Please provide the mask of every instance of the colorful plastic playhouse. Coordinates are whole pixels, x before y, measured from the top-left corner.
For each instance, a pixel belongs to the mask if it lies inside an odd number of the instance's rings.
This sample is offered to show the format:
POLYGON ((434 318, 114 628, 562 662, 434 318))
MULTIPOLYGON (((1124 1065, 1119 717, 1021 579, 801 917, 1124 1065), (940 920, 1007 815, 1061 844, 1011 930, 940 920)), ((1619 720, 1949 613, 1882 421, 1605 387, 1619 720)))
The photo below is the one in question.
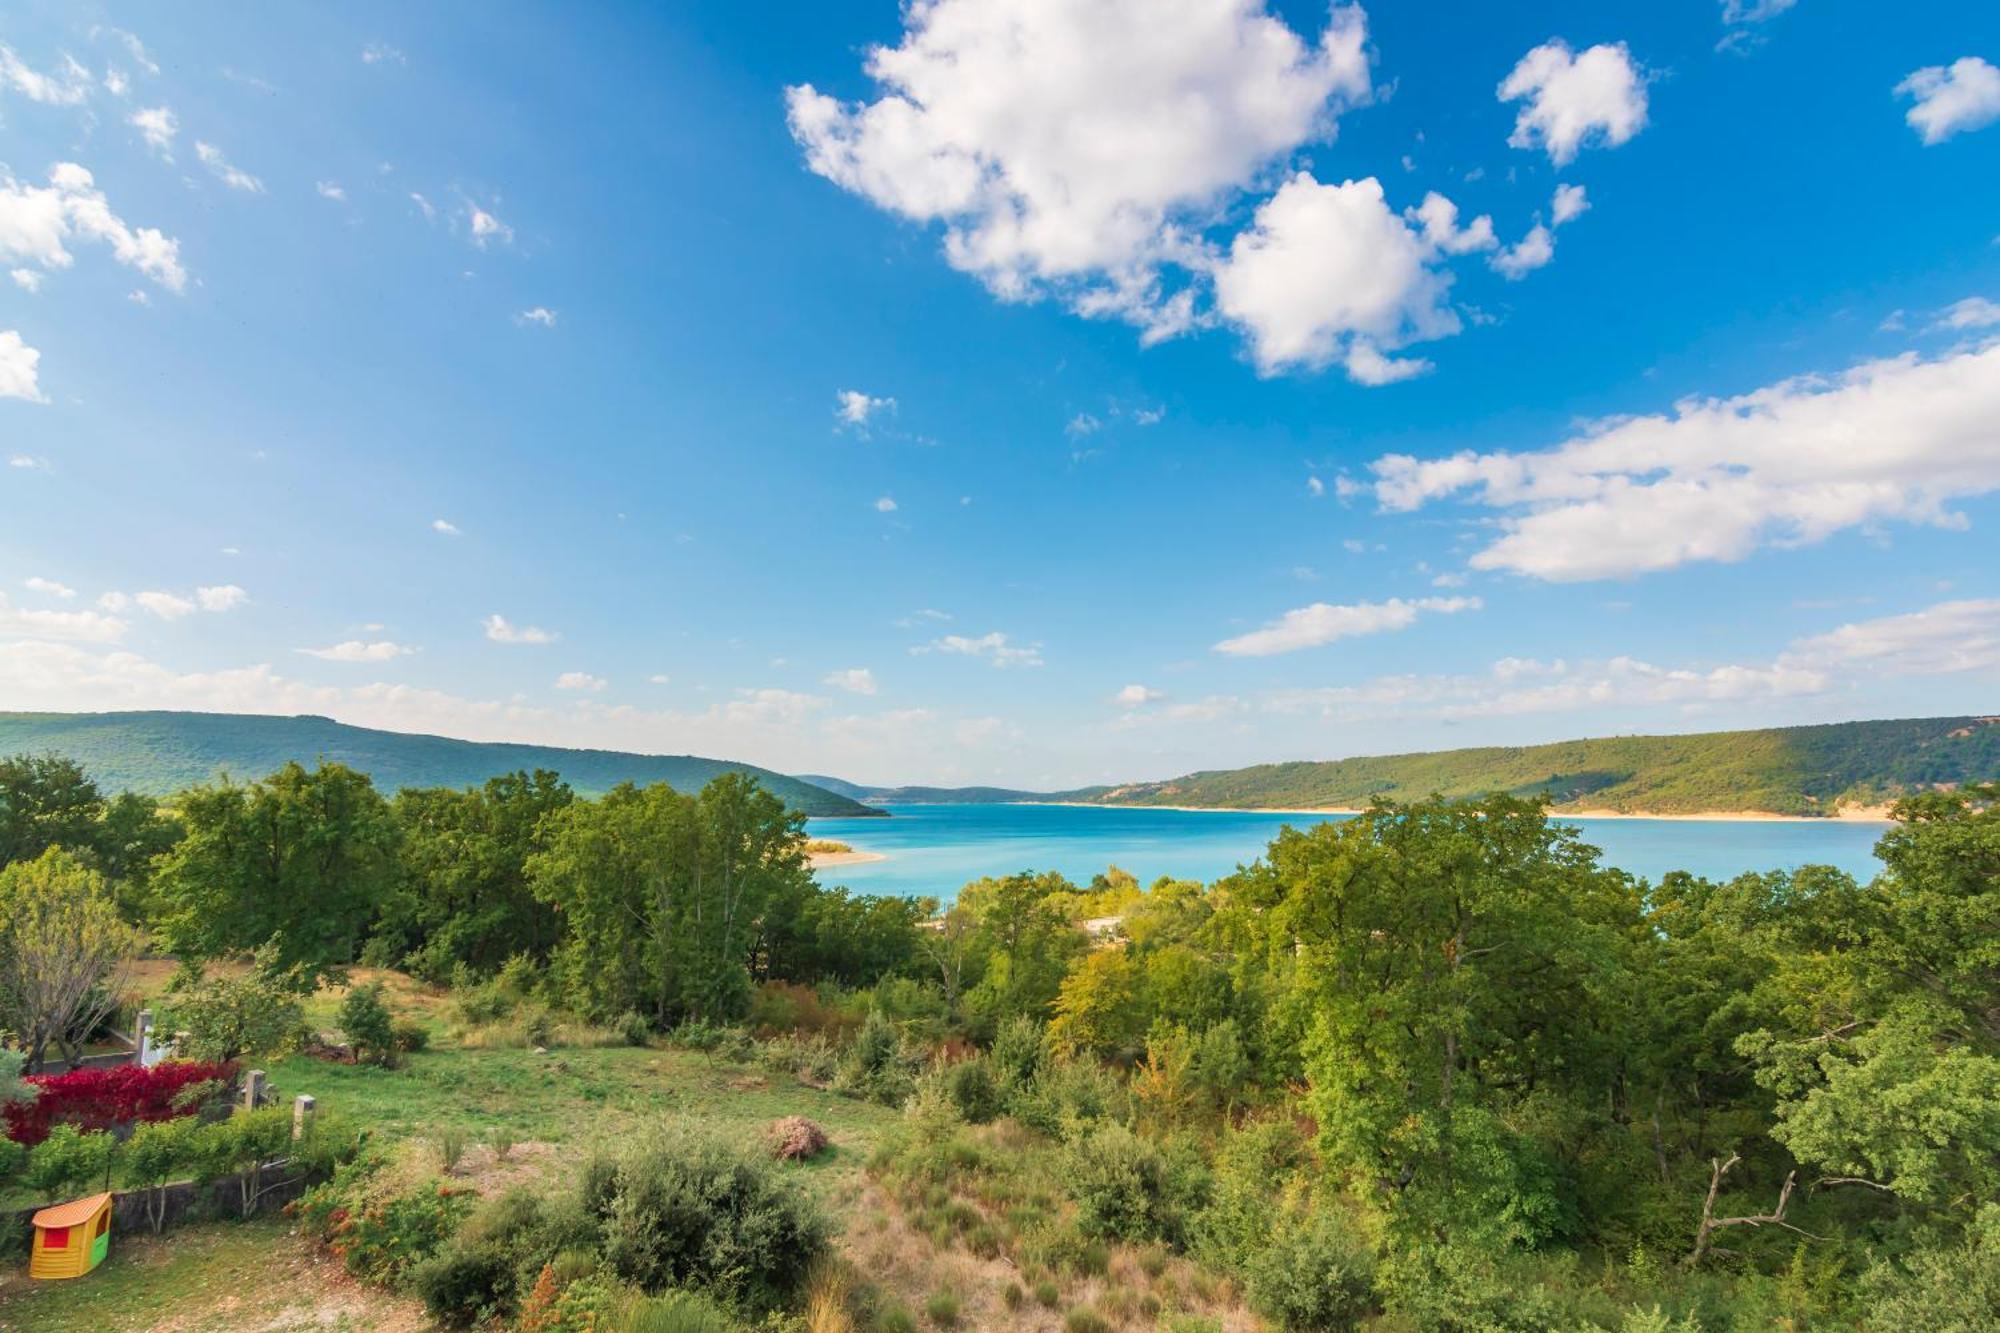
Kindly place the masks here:
POLYGON ((113 1196, 108 1192, 42 1209, 33 1215, 34 1240, 29 1275, 36 1279, 69 1279, 84 1276, 102 1262, 108 1252, 113 1196))

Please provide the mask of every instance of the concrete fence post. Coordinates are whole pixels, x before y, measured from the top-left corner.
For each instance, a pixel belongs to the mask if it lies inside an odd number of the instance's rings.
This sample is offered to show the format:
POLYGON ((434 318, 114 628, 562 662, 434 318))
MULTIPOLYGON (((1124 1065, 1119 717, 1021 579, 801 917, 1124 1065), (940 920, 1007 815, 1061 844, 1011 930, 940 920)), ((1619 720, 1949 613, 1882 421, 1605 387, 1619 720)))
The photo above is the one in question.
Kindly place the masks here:
POLYGON ((242 1104, 244 1110, 255 1110, 264 1098, 266 1075, 264 1070, 252 1069, 245 1074, 243 1087, 242 1104))
POLYGON ((303 1138, 310 1127, 316 1104, 315 1100, 311 1095, 301 1094, 294 1098, 293 1108, 292 1139, 296 1142, 303 1138))

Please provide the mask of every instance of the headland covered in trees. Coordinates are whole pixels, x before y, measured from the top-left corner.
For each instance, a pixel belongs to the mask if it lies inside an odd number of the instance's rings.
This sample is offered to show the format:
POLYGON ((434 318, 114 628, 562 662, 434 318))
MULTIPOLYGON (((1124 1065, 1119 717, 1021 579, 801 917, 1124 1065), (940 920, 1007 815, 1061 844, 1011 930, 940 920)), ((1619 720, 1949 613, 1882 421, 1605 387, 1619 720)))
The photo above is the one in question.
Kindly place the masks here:
MULTIPOLYGON (((137 949, 171 950, 180 970, 155 1000, 189 1056, 222 1064, 253 1056, 291 1086, 331 1087, 381 1119, 382 1134, 344 1139, 299 1210, 300 1227, 363 1279, 414 1295, 447 1326, 889 1329, 976 1327, 1683 1331, 1788 1327, 1979 1328, 2000 1295, 2000 982, 1990 956, 2000 905, 2000 783, 1913 795, 1898 803, 1871 882, 1823 868, 1647 883, 1605 866, 1537 801, 1509 795, 1377 805, 1356 819, 1280 833, 1254 865, 1211 883, 1019 872, 968 883, 953 902, 857 898, 814 882, 801 815, 739 773, 692 793, 626 785, 589 800, 545 772, 389 795, 338 763, 192 788, 164 805, 103 795, 71 762, 42 755, 0 765, 0 992, 22 1056, 45 1065, 79 1048, 137 949), (835 1190, 714 1134, 731 1096, 766 1107, 868 1104, 894 1113, 846 1122, 849 1182, 835 1190), (489 1194, 451 1184, 466 1144, 392 1109, 411 1098, 449 1125, 501 1097, 533 1098, 546 1169, 489 1194), (309 1054, 335 1039, 353 1065, 333 1084, 309 1054), (25 987, 21 978, 88 966, 88 986, 25 987), (704 1323, 667 1323, 661 1309, 693 1305, 704 1323), (662 1098, 702 1110, 662 1125, 662 1098)), ((143 1162, 106 1131, 36 1121, 48 1138, 0 1163, 32 1185, 177 1170, 165 1131, 146 1131, 143 1162)), ((788 1121, 771 1152, 814 1159, 827 1138, 788 1121)))
POLYGON ((315 715, 277 716, 177 711, 88 713, 0 712, 0 754, 56 752, 78 761, 106 791, 163 796, 226 773, 242 778, 268 773, 288 762, 337 762, 369 774, 378 789, 391 794, 403 787, 474 786, 511 772, 555 771, 575 791, 595 796, 625 781, 643 785, 660 782, 690 793, 726 771, 748 774, 790 807, 808 815, 863 816, 880 812, 805 781, 737 761, 499 742, 482 742, 353 726, 315 715))

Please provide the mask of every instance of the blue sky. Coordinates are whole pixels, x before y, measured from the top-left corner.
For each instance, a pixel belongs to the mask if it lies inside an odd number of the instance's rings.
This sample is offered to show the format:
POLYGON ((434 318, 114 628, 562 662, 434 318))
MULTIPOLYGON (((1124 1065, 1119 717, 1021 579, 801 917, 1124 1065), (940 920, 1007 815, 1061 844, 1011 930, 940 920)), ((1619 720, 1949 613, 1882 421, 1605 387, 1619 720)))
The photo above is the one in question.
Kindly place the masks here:
POLYGON ((269 7, 12 4, 0 28, 0 708, 306 711, 405 730, 725 756, 864 780, 1067 785, 1253 762, 1607 734, 1994 710, 2000 662, 2000 10, 1922 1, 1867 15, 1828 1, 1346 8, 1233 0, 938 0, 906 10, 887 2, 823 6, 438 6, 269 7))

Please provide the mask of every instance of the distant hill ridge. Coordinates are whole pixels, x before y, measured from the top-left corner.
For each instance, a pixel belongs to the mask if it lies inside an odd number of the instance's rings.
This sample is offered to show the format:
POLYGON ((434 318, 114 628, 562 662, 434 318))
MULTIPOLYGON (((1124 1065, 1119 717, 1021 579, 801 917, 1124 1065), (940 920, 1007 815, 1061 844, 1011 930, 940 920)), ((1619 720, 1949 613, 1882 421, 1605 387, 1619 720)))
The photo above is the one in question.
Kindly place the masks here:
POLYGON ((0 755, 50 751, 74 758, 106 789, 165 795, 226 772, 241 781, 261 777, 289 762, 337 761, 369 774, 382 791, 429 786, 467 787, 515 770, 552 769, 580 793, 594 796, 626 780, 643 785, 662 781, 680 791, 695 791, 723 772, 747 772, 796 810, 815 816, 870 816, 882 812, 811 783, 749 764, 709 758, 472 741, 351 726, 315 715, 275 716, 169 711, 88 713, 0 713, 0 755))
POLYGON ((1490 747, 1201 771, 1168 780, 1036 794, 995 788, 870 788, 842 782, 840 792, 876 804, 1053 800, 1124 806, 1181 806, 1228 809, 1330 809, 1362 807, 1375 797, 1417 799, 1435 793, 1456 798, 1494 791, 1549 796, 1557 811, 1668 815, 1710 813, 1810 816, 1836 814, 1842 807, 1877 805, 1916 789, 2000 779, 2000 716, 1966 716, 1854 722, 1699 734, 1593 738, 1522 747, 1490 747))

